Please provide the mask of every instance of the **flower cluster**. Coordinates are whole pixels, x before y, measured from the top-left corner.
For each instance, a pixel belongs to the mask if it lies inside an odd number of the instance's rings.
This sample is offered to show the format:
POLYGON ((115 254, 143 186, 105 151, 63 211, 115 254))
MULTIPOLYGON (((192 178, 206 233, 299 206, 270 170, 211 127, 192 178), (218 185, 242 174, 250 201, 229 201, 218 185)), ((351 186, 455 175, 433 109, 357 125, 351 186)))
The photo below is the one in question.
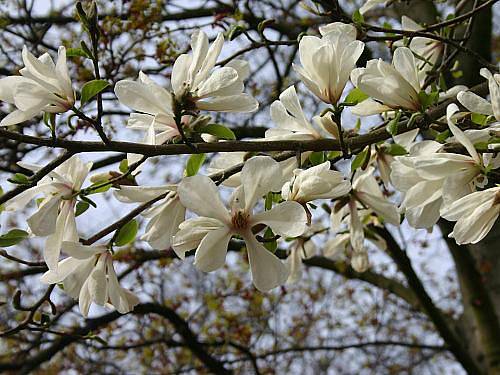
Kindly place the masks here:
MULTIPOLYGON (((240 152, 222 153, 212 159, 206 170, 217 175, 222 187, 210 176, 191 172, 175 184, 158 186, 137 186, 136 182, 122 183, 113 174, 86 188, 82 187, 93 166, 76 156, 71 157, 5 205, 9 211, 22 209, 34 198, 39 197, 37 209, 26 222, 33 236, 47 237, 43 255, 49 269, 41 279, 48 284, 62 283, 65 292, 79 300, 81 313, 86 316, 92 303, 114 306, 121 314, 130 311, 140 300, 120 285, 113 264, 113 246, 119 246, 116 234, 107 245, 92 245, 80 239, 75 218, 79 203, 88 201, 87 195, 102 186, 115 187, 115 198, 124 203, 141 203, 145 208, 139 213, 149 221, 141 238, 155 249, 172 249, 181 260, 194 249, 194 267, 209 273, 225 266, 227 252, 236 246, 245 247, 254 286, 261 291, 267 291, 287 282, 300 280, 302 262, 320 252, 314 237, 323 232, 331 236, 321 247, 323 256, 346 259, 357 273, 369 268, 368 243, 384 251, 387 245, 374 228, 387 224, 397 227, 405 218, 411 227, 430 229, 441 218, 457 222, 451 235, 458 244, 477 243, 489 233, 500 213, 500 187, 491 182, 491 173, 500 167, 500 158, 493 150, 497 145, 500 116, 500 76, 484 69, 480 73, 488 80, 490 102, 461 87, 441 92, 425 84, 427 75, 439 58, 442 46, 429 38, 414 38, 407 46, 396 42, 391 65, 381 59, 367 61, 366 67, 355 68, 364 48, 353 25, 333 23, 319 28, 320 36, 303 36, 299 43, 300 64, 292 65, 302 83, 326 108, 309 122, 294 85, 286 88, 270 106, 270 116, 275 126, 266 131, 264 141, 316 141, 326 138, 335 139, 340 146, 333 152, 304 152, 294 158, 278 162, 271 157, 240 152), (388 123, 387 130, 393 137, 383 142, 368 142, 350 161, 350 172, 337 169, 336 160, 351 158, 345 137, 347 131, 355 135, 360 128, 347 129, 342 123, 342 111, 347 108, 356 116, 382 114, 388 123), (414 119, 440 100, 458 93, 457 100, 470 112, 461 112, 457 104, 450 104, 436 140, 423 139, 414 119), (462 130, 463 119, 472 119, 471 113, 482 116, 480 129, 462 130), (320 225, 322 210, 330 214, 330 226, 320 225), (240 169, 220 181, 221 172, 239 165, 240 169), (349 79, 355 88, 345 97, 349 79), (398 128, 400 119, 404 119, 404 127, 398 128), (350 101, 351 93, 356 93, 356 100, 350 101), (442 143, 453 144, 453 150, 442 143), (61 252, 69 257, 60 259, 61 252)), ((115 84, 114 91, 120 103, 132 109, 127 127, 145 132, 143 144, 158 145, 168 142, 188 142, 189 136, 206 132, 210 117, 202 112, 252 112, 258 109, 257 99, 244 92, 244 81, 251 75, 248 63, 242 60, 233 60, 223 66, 216 65, 225 40, 221 33, 210 46, 206 34, 198 29, 191 37, 192 53, 180 55, 174 63, 169 88, 161 86, 141 71, 137 80, 121 80, 115 84)), ((73 109, 75 98, 66 64, 65 49, 60 47, 56 65, 46 53, 37 59, 24 48, 21 75, 0 79, 0 99, 17 107, 0 124, 5 127, 36 117, 40 112, 60 113, 73 109)), ((420 26, 406 17, 402 22, 408 30, 419 30, 420 26)), ((141 155, 127 154, 128 166, 142 159, 141 155)), ((369 1, 360 9, 364 12, 383 1, 369 1)), ((37 172, 40 166, 23 164, 24 168, 37 172)))

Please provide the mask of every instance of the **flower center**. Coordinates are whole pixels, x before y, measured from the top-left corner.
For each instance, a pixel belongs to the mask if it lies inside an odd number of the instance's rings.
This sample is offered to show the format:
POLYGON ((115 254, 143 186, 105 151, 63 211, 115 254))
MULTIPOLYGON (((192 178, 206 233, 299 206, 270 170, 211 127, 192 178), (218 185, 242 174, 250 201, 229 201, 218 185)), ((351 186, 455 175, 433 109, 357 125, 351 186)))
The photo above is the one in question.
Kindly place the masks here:
POLYGON ((248 226, 248 220, 250 215, 247 213, 243 211, 237 211, 232 215, 231 222, 234 229, 239 230, 246 229, 248 226))

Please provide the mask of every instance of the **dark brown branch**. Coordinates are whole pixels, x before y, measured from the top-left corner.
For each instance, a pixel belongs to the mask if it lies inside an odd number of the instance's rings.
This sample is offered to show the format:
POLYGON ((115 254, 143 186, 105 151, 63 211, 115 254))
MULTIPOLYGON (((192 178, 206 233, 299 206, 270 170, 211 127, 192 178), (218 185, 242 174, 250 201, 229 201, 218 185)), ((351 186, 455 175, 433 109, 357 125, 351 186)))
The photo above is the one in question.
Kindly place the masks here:
MULTIPOLYGON (((10 361, 7 363, 0 363, 0 371, 15 370, 21 374, 27 374, 38 368, 41 364, 49 360, 70 345, 80 340, 91 332, 95 331, 124 316, 115 311, 99 317, 87 320, 84 326, 78 327, 66 335, 58 337, 50 346, 31 357, 10 361)), ((155 303, 144 303, 136 306, 130 314, 139 315, 156 314, 168 320, 176 331, 182 338, 184 343, 193 353, 211 372, 219 374, 229 374, 233 372, 225 368, 223 364, 209 353, 198 339, 185 320, 172 309, 166 306, 155 303)))

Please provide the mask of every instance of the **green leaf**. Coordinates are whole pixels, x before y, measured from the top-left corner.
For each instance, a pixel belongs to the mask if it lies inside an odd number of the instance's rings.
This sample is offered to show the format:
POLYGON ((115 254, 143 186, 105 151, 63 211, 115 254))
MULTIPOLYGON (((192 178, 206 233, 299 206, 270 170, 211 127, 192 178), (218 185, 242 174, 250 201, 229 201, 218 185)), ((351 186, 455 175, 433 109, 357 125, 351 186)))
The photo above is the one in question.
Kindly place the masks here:
POLYGON ((88 195, 94 194, 103 193, 107 191, 112 187, 112 183, 107 184, 94 189, 95 186, 98 186, 103 184, 107 181, 100 181, 91 185, 87 188, 84 190, 88 191, 88 195))
POLYGON ((369 156, 369 152, 370 146, 368 146, 362 151, 358 154, 356 156, 353 161, 351 165, 351 172, 353 172, 357 169, 364 165, 366 160, 369 156))
POLYGON ((402 146, 398 144, 391 144, 385 146, 384 151, 385 153, 393 156, 397 156, 404 155, 408 154, 407 150, 402 146))
POLYGON ((236 137, 232 130, 222 125, 218 124, 209 124, 204 127, 200 129, 200 133, 205 133, 210 134, 216 136, 221 139, 231 140, 235 140, 237 138, 236 137))
POLYGON ((7 233, 3 235, 0 236, 0 247, 7 247, 12 246, 17 244, 28 237, 30 235, 26 231, 18 229, 12 229, 7 233))
POLYGON ((266 195, 265 200, 265 210, 267 211, 271 209, 272 208, 273 198, 273 194, 274 193, 270 192, 266 195))
POLYGON ((86 41, 81 41, 80 45, 82 50, 92 59, 93 54, 92 53, 90 49, 85 42, 86 41))
POLYGON ((324 162, 325 161, 325 157, 324 152, 314 152, 309 155, 309 159, 313 165, 318 165, 324 162))
POLYGON ((119 231, 115 239, 115 245, 118 246, 123 246, 134 241, 138 230, 138 225, 137 220, 133 219, 123 226, 119 231))
POLYGON ((434 91, 429 94, 423 91, 420 91, 418 95, 419 101, 423 108, 425 110, 437 102, 439 95, 438 91, 434 91))
POLYGON ((30 181, 29 177, 21 173, 15 173, 13 177, 9 178, 8 181, 15 184, 29 184, 30 182, 30 181))
POLYGON ((364 22, 364 18, 362 14, 361 14, 359 10, 357 10, 353 13, 352 17, 352 21, 357 24, 365 23, 364 22))
POLYGON ((396 114, 396 117, 389 122, 386 127, 387 132, 392 135, 394 136, 395 135, 398 133, 399 121, 401 116, 401 112, 399 110, 396 114))
POLYGON ((97 204, 93 201, 87 197, 85 196, 80 196, 80 199, 83 201, 88 203, 95 208, 97 208, 97 204))
POLYGON ((352 105, 355 105, 366 100, 369 96, 362 91, 358 88, 354 88, 354 89, 350 91, 346 98, 345 97, 344 103, 352 105))
POLYGON ((80 100, 82 105, 87 102, 91 99, 96 95, 103 91, 105 88, 109 86, 108 82, 104 80, 94 80, 87 82, 82 88, 81 94, 81 98, 80 100))
POLYGON ((120 162, 119 167, 119 171, 123 173, 124 174, 128 172, 128 160, 126 159, 124 159, 120 162))
POLYGON ((340 151, 329 151, 331 152, 327 152, 326 156, 327 160, 331 160, 336 159, 342 155, 342 152, 340 151))
POLYGON ((91 59, 91 56, 82 48, 68 48, 66 51, 66 56, 69 57, 82 57, 91 59))
POLYGON ((486 115, 476 113, 472 113, 471 116, 471 120, 476 124, 483 126, 487 124, 488 120, 488 116, 486 115))
MULTIPOLYGON (((275 240, 273 241, 267 241, 263 243, 263 244, 265 248, 273 253, 277 250, 277 241, 275 240)), ((275 236, 273 232, 270 227, 267 227, 267 228, 264 234, 264 239, 272 238, 275 236)))
POLYGON ((76 217, 84 213, 90 206, 90 205, 88 202, 84 201, 79 201, 76 205, 75 213, 75 217, 76 217))
POLYGON ((187 177, 196 175, 205 160, 206 156, 206 155, 202 153, 203 154, 194 154, 190 156, 187 162, 186 167, 185 174, 187 177))
POLYGON ((451 133, 449 129, 440 133, 435 137, 435 141, 442 143, 449 137, 451 136, 451 133))

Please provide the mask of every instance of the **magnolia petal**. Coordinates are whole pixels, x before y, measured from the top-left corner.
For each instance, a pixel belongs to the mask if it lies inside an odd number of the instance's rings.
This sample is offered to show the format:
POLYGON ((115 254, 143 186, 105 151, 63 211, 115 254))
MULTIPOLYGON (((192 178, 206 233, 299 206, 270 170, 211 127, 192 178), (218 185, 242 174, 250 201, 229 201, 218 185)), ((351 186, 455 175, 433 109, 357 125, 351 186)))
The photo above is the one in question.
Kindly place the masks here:
POLYGON ((102 245, 89 246, 83 245, 78 242, 63 241, 61 245, 61 250, 67 254, 74 259, 83 260, 87 259, 95 255, 106 252, 106 246, 102 245))
POLYGON ((350 108, 351 114, 359 116, 368 116, 378 114, 392 110, 392 108, 376 101, 370 98, 369 98, 359 103, 354 106, 350 108))
POLYGON ((132 293, 125 289, 120 286, 116 273, 114 269, 111 257, 108 257, 106 262, 108 279, 108 288, 109 298, 112 304, 119 313, 124 314, 129 312, 139 303, 139 299, 132 293))
POLYGON ((209 96, 217 96, 219 91, 229 86, 238 80, 238 75, 237 71, 232 68, 228 67, 224 67, 214 71, 207 80, 204 81, 199 87, 196 93, 197 97, 201 98, 209 96))
POLYGON ((472 92, 468 91, 462 91, 457 94, 457 100, 465 107, 470 111, 473 112, 485 115, 493 115, 493 109, 491 103, 485 99, 472 92))
POLYGON ((489 232, 495 223, 499 215, 500 211, 500 207, 494 207, 490 201, 488 201, 477 207, 470 215, 458 220, 451 235, 449 236, 455 238, 457 244, 463 244, 472 243, 474 244, 482 240, 489 232))
POLYGON ((272 253, 259 243, 251 233, 243 237, 246 244, 253 282, 256 288, 261 292, 265 292, 285 283, 289 275, 289 270, 287 266, 272 253))
POLYGON ((195 218, 189 219, 183 222, 179 226, 179 231, 173 236, 173 248, 179 258, 184 259, 187 251, 197 248, 204 237, 206 236, 208 232, 217 230, 226 227, 223 223, 215 219, 204 217, 197 217, 195 218))
POLYGON ((209 231, 201 241, 196 251, 194 265, 199 269, 205 272, 212 272, 224 266, 229 241, 233 235, 226 226, 215 230, 209 231))
POLYGON ((147 241, 151 247, 158 249, 166 249, 170 248, 172 244, 173 236, 178 232, 179 226, 185 219, 185 209, 178 199, 171 199, 162 212, 150 220, 147 226, 145 234, 140 238, 147 241))
POLYGON ((245 200, 245 209, 248 213, 252 207, 253 208, 259 198, 271 191, 275 192, 281 190, 282 182, 282 172, 279 163, 273 159, 267 156, 257 156, 248 160, 242 168, 241 177, 245 200))
POLYGON ((48 236, 56 231, 56 223, 58 216, 59 205, 61 201, 60 196, 56 196, 45 200, 40 207, 27 221, 28 224, 33 233, 38 236, 48 236))
POLYGON ((163 194, 177 190, 176 189, 176 185, 152 186, 125 186, 121 185, 119 190, 116 190, 114 194, 116 198, 120 201, 125 203, 140 202, 147 202, 158 197, 163 194))
POLYGON ((99 305, 103 306, 107 302, 108 292, 108 286, 105 268, 106 260, 107 256, 102 254, 97 262, 88 279, 88 289, 92 300, 99 305))
POLYGON ((83 264, 82 260, 70 257, 60 261, 56 270, 50 269, 41 276, 40 281, 46 284, 54 284, 59 283, 66 279, 69 275, 79 268, 83 264))
POLYGON ((74 215, 73 206, 70 202, 64 202, 57 217, 54 233, 49 236, 46 241, 43 253, 44 259, 50 269, 57 269, 61 246, 63 240, 72 240, 72 242, 78 241, 78 235, 76 232, 76 227, 74 215))
POLYGON ((473 144, 462 131, 454 124, 452 116, 460 110, 456 104, 450 104, 447 108, 447 119, 448 125, 451 131, 457 140, 464 146, 475 161, 479 165, 481 164, 481 160, 473 144))
POLYGON ((390 202, 383 198, 378 197, 368 193, 357 193, 357 195, 362 202, 371 208, 388 223, 398 226, 400 222, 400 216, 396 207, 390 202))
POLYGON ((21 76, 9 76, 4 78, 0 79, 0 101, 2 101, 13 104, 14 102, 14 95, 16 88, 19 83, 27 81, 29 79, 21 76))
POLYGON ((400 47, 395 50, 393 59, 393 63, 395 67, 398 71, 412 86, 416 92, 420 92, 420 83, 418 71, 416 64, 414 55, 409 48, 405 47, 400 47))
POLYGON ((255 98, 248 94, 242 93, 243 94, 229 96, 209 98, 203 100, 197 101, 196 105, 200 110, 204 110, 220 112, 243 112, 241 113, 253 112, 257 110, 259 106, 259 104, 255 98))
POLYGON ((327 241, 324 248, 325 248, 324 253, 323 251, 324 256, 332 259, 336 259, 343 254, 347 246, 350 241, 350 233, 345 233, 343 234, 337 235, 327 241))
POLYGON ((200 216, 215 218, 222 222, 229 222, 230 218, 229 212, 224 205, 221 199, 216 185, 209 177, 201 175, 197 175, 190 177, 185 177, 178 186, 178 192, 181 203, 188 209, 194 212, 200 216))
POLYGON ((364 250, 364 233, 363 226, 360 219, 355 202, 351 200, 349 203, 350 215, 350 219, 349 228, 350 232, 351 244, 354 250, 360 252, 364 250))
POLYGON ((307 215, 301 204, 293 201, 287 201, 277 205, 270 210, 253 215, 251 219, 253 224, 263 223, 271 227, 274 233, 284 237, 296 237, 302 235, 307 229, 307 215))

